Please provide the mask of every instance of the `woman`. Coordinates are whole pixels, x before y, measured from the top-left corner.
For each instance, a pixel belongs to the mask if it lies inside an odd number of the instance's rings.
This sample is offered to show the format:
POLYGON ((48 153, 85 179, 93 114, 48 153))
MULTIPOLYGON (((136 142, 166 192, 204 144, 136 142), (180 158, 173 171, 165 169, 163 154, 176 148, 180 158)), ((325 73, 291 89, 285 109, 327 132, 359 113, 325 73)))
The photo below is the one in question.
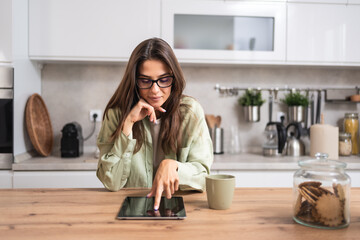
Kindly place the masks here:
POLYGON ((182 94, 185 86, 185 82, 182 71, 171 48, 163 39, 153 38, 144 41, 135 48, 130 58, 121 83, 105 108, 102 126, 97 141, 100 152, 100 157, 97 172, 97 176, 107 189, 115 191, 125 187, 135 187, 152 188, 147 197, 155 196, 154 210, 158 209, 162 193, 164 192, 167 198, 171 198, 172 194, 180 188, 180 190, 204 190, 204 176, 208 174, 213 160, 212 144, 201 106, 193 99, 182 94))

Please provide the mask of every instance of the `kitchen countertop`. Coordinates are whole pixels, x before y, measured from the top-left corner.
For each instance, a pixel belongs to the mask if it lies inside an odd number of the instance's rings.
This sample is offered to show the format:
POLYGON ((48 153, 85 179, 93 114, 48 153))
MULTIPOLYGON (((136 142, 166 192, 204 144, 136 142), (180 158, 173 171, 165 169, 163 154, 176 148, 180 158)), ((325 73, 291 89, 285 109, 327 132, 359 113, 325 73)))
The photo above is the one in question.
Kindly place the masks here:
MULTIPOLYGON (((300 160, 309 158, 309 156, 299 157, 291 157, 287 156, 281 157, 265 157, 260 154, 250 153, 244 153, 240 154, 228 154, 214 155, 214 161, 211 170, 294 170, 298 169, 297 161, 300 160)), ((16 171, 50 171, 54 170, 59 171, 97 170, 97 160, 94 156, 94 152, 85 152, 80 158, 62 158, 58 156, 40 157, 41 156, 31 158, 12 165, 12 169, 16 171)), ((349 157, 340 157, 340 161, 347 163, 347 170, 360 170, 360 156, 351 156, 349 157)))
POLYGON ((349 227, 336 230, 326 230, 306 227, 294 222, 292 218, 292 189, 288 188, 236 188, 231 208, 227 210, 213 210, 208 208, 206 197, 206 193, 187 193, 181 192, 174 194, 183 196, 187 215, 186 220, 119 220, 115 219, 121 204, 126 196, 145 196, 149 189, 124 189, 117 192, 110 192, 104 189, 24 189, 0 190, 0 210, 1 214, 0 223, 0 238, 9 240, 16 239, 106 239, 189 239, 193 238, 200 239, 290 239, 294 240, 305 239, 327 240, 332 239, 358 239, 360 232, 360 188, 352 188, 350 205, 351 219, 349 227))

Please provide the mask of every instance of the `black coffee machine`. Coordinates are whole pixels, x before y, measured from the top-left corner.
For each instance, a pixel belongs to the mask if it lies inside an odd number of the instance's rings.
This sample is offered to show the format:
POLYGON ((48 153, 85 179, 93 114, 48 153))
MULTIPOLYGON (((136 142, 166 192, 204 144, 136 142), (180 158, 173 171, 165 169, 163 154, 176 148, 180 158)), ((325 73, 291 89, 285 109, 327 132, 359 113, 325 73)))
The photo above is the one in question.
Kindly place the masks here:
POLYGON ((80 124, 76 122, 72 122, 65 125, 62 130, 61 147, 61 157, 64 158, 72 158, 81 156, 83 153, 83 145, 84 140, 82 134, 82 129, 80 124))

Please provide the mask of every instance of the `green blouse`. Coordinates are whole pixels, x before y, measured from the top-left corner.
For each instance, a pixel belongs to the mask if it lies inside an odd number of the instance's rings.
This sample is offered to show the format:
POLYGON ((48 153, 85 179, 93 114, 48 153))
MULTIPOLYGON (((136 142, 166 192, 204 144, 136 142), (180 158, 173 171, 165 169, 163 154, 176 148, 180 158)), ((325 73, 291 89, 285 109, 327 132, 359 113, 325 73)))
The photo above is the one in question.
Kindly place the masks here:
MULTIPOLYGON (((145 140, 139 151, 134 154, 135 145, 137 140, 131 137, 132 134, 128 137, 122 133, 114 141, 110 141, 110 137, 117 127, 119 120, 119 109, 110 109, 102 124, 98 137, 97 142, 100 152, 100 158, 98 163, 97 176, 107 189, 113 191, 117 191, 122 188, 151 188, 153 180, 153 147, 150 129, 150 123, 147 117, 142 120, 145 131, 145 140)), ((180 111, 183 117, 180 132, 182 135, 182 148, 176 153, 165 154, 165 159, 173 159, 178 161, 178 166, 179 184, 180 190, 194 190, 203 191, 205 188, 205 175, 209 174, 211 165, 213 161, 213 151, 212 142, 210 137, 203 110, 199 103, 191 97, 184 96, 181 101, 180 111)))

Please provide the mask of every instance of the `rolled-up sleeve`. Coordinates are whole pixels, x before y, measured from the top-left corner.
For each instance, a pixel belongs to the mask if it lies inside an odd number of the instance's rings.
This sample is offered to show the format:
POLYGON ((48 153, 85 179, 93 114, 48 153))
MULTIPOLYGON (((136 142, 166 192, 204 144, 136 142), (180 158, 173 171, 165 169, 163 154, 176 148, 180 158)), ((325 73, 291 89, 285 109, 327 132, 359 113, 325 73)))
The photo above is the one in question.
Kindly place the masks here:
POLYGON ((184 136, 186 139, 184 143, 187 147, 180 149, 178 156, 178 169, 180 190, 192 190, 205 191, 205 176, 210 173, 210 168, 213 162, 213 147, 208 128, 205 120, 204 113, 200 105, 196 101, 195 105, 191 108, 193 112, 189 117, 186 123, 187 127, 184 136))
POLYGON ((108 112, 108 117, 105 117, 100 131, 98 137, 97 142, 100 152, 100 158, 98 164, 97 172, 97 176, 106 188, 111 191, 117 191, 125 186, 126 183, 130 174, 131 165, 131 161, 136 143, 136 139, 132 139, 131 135, 127 136, 122 133, 115 140, 111 142, 110 137, 117 127, 118 123, 118 118, 114 110, 110 109, 108 112))

